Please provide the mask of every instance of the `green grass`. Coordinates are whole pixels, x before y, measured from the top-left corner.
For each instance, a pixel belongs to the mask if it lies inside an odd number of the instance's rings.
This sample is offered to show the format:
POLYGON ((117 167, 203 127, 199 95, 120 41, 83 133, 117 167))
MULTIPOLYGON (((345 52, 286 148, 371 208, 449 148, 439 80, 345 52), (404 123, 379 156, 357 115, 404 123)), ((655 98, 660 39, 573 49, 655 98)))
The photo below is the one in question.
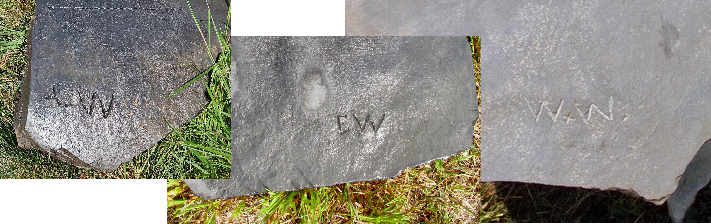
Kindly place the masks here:
POLYGON ((173 223, 204 222, 209 223, 262 223, 266 222, 327 223, 346 223, 355 222, 378 223, 407 223, 416 222, 439 223, 475 223, 478 200, 474 192, 478 179, 475 164, 474 148, 443 161, 439 160, 407 170, 397 177, 390 179, 346 184, 287 192, 273 192, 255 196, 206 201, 191 193, 188 187, 180 180, 169 180, 167 188, 168 194, 168 222, 173 223))
POLYGON ((26 36, 30 18, 33 14, 35 2, 31 0, 2 0, 0 12, 0 47, 2 54, 0 61, 0 178, 159 178, 163 179, 184 178, 230 178, 230 116, 231 112, 230 101, 230 81, 229 72, 230 66, 229 29, 227 25, 219 28, 213 21, 209 24, 196 23, 195 31, 206 37, 206 41, 218 41, 222 47, 222 53, 216 56, 215 64, 207 71, 196 71, 194 80, 204 82, 211 101, 200 114, 183 126, 177 129, 155 145, 132 160, 123 164, 114 172, 106 172, 90 169, 78 168, 52 157, 37 149, 22 149, 17 146, 13 126, 13 113, 16 103, 15 95, 20 85, 20 80, 24 75, 27 62, 24 52, 27 46, 26 36))
MULTIPOLYGON (((476 189, 479 185, 479 121, 476 122, 473 135, 473 144, 471 148, 445 160, 437 160, 405 171, 395 178, 346 184, 287 192, 271 192, 266 194, 228 199, 205 201, 192 193, 182 180, 167 180, 168 223, 189 223, 194 222, 217 223, 478 223, 479 198, 476 189)), ((477 89, 479 94, 479 57, 480 41, 477 36, 468 39, 472 46, 477 89)))

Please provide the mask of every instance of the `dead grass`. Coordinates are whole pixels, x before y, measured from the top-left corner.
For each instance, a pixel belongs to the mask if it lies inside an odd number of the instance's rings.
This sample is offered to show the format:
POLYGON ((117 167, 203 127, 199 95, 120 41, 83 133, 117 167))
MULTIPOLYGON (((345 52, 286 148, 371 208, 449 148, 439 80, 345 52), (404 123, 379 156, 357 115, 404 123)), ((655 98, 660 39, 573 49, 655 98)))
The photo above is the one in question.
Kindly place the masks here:
MULTIPOLYGON (((671 222, 666 205, 657 206, 638 198, 616 191, 605 191, 567 187, 561 187, 536 184, 514 183, 484 183, 481 191, 482 203, 482 222, 671 222)), ((687 215, 685 222, 711 222, 711 188, 707 187, 698 194, 697 199, 687 215)))
POLYGON ((405 171, 395 178, 390 179, 362 182, 288 192, 282 192, 220 200, 205 201, 190 192, 189 188, 180 180, 168 180, 168 215, 170 223, 202 222, 213 223, 345 223, 357 222, 374 223, 381 222, 396 223, 479 223, 476 215, 479 208, 479 200, 475 189, 478 184, 478 157, 473 155, 478 151, 473 148, 443 161, 435 161, 405 171))

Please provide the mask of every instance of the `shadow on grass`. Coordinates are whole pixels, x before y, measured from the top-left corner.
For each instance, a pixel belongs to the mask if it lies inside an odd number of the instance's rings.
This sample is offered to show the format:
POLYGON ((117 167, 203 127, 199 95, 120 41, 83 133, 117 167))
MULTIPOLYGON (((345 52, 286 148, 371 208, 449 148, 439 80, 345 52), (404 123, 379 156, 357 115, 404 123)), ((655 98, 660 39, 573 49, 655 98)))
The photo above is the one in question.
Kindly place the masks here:
MULTIPOLYGON (((482 189, 483 213, 494 214, 481 221, 484 222, 671 222, 666 204, 658 206, 635 197, 616 191, 605 191, 568 187, 564 187, 535 184, 502 182, 500 183, 485 183, 482 189)), ((685 222, 711 222, 711 185, 700 191, 694 204, 687 214, 685 222)))

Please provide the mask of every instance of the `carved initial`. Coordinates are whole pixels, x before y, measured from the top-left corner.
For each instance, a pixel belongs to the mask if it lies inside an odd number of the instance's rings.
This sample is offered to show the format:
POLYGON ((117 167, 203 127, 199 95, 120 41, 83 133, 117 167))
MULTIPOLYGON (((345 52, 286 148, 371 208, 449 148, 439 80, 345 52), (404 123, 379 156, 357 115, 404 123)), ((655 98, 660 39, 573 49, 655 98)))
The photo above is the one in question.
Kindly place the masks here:
POLYGON ((79 99, 78 105, 76 104, 72 104, 71 101, 66 101, 64 102, 60 100, 59 93, 56 86, 53 86, 51 96, 46 97, 43 99, 51 100, 55 101, 58 106, 67 107, 72 106, 76 106, 83 112, 89 115, 92 115, 96 106, 95 104, 102 108, 100 112, 103 118, 108 118, 108 117, 113 109, 114 94, 111 94, 110 99, 108 99, 108 104, 105 104, 104 100, 102 100, 98 93, 94 92, 90 94, 85 94, 77 90, 76 93, 79 99))
MULTIPOLYGON (((369 124, 374 132, 377 132, 384 122, 385 114, 382 114, 380 118, 377 123, 373 122, 370 118, 370 114, 366 114, 366 116, 362 122, 353 114, 351 114, 354 120, 357 129, 361 132, 365 131, 366 128, 369 124)), ((345 127, 348 115, 337 115, 336 117, 337 127, 339 134, 344 134, 351 130, 351 129, 345 127)))
POLYGON ((369 114, 367 114, 363 123, 361 124, 358 119, 355 115, 352 115, 359 127, 362 132, 365 128, 367 124, 370 124, 374 132, 377 132, 380 127, 381 126, 384 119, 385 114, 382 114, 382 115, 376 127, 372 121, 369 120, 369 114))
POLYGON ((555 113, 548 107, 549 103, 549 102, 545 101, 541 102, 538 112, 534 112, 533 108, 531 106, 528 102, 528 99, 526 99, 529 110, 534 114, 534 118, 536 122, 538 122, 541 114, 542 113, 544 108, 547 110, 547 113, 553 122, 556 122, 558 117, 561 112, 561 108, 563 107, 564 102, 562 99, 560 102, 555 112, 555 113))
POLYGON ((338 125, 339 134, 343 134, 349 131, 351 130, 347 129, 343 130, 343 124, 341 120, 341 118, 347 118, 347 115, 338 115, 337 117, 336 115, 337 121, 337 127, 338 125))
POLYGON ((576 110, 577 110, 584 123, 588 124, 592 116, 594 110, 596 111, 606 119, 612 121, 613 119, 614 121, 612 112, 613 104, 613 99, 614 98, 610 97, 608 103, 608 114, 605 114, 593 101, 591 104, 588 108, 587 114, 583 114, 583 111, 580 110, 579 104, 575 103, 576 110))
MULTIPOLYGON (((608 103, 607 112, 604 112, 594 101, 588 106, 586 111, 582 110, 579 103, 574 101, 573 105, 579 117, 585 124, 589 124, 591 120, 594 113, 601 115, 605 120, 613 121, 614 119, 612 111, 614 105, 614 101, 612 97, 609 97, 608 103)), ((564 100, 560 100, 560 102, 557 107, 555 111, 551 110, 549 106, 552 105, 547 101, 540 101, 539 107, 536 112, 533 107, 529 102, 530 102, 526 97, 526 104, 531 112, 534 116, 534 120, 537 122, 539 121, 544 109, 548 115, 554 123, 558 121, 557 119, 561 113, 563 113, 562 109, 565 102, 564 100)), ((579 120, 574 118, 572 111, 571 111, 562 117, 566 124, 572 121, 579 120)), ((627 119, 627 115, 625 115, 623 121, 627 119)))

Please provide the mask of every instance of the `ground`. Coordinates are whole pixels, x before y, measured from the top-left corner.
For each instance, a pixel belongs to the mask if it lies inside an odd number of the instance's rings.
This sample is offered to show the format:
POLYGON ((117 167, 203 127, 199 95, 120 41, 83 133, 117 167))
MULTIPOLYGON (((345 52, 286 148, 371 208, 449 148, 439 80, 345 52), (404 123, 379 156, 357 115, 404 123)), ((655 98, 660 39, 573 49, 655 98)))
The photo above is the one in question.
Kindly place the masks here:
MULTIPOLYGON (((671 222, 666 204, 658 206, 639 198, 616 191, 604 191, 600 190, 518 183, 483 183, 480 191, 482 199, 481 216, 481 222, 671 222)), ((685 220, 687 222, 711 222, 711 188, 707 187, 700 191, 685 220)))

